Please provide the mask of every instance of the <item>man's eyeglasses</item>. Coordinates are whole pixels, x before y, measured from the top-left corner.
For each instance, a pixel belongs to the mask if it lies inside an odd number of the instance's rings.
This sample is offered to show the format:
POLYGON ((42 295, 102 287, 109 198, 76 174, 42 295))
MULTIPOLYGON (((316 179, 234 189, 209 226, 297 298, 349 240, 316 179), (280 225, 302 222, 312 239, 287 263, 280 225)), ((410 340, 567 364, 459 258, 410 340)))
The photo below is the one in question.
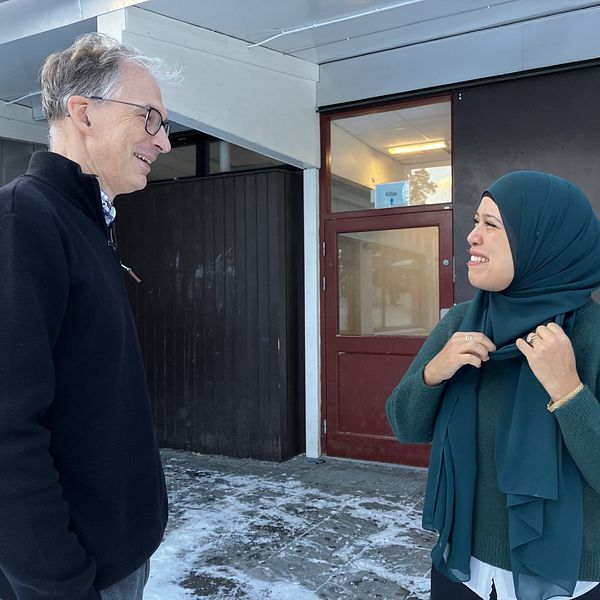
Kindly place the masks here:
POLYGON ((162 126, 164 129, 167 136, 169 135, 171 125, 169 121, 164 121, 159 111, 152 107, 137 104, 118 100, 108 99, 97 96, 91 96, 90 99, 99 101, 116 103, 133 106, 142 109, 146 111, 145 122, 145 131, 152 136, 156 135, 162 126))

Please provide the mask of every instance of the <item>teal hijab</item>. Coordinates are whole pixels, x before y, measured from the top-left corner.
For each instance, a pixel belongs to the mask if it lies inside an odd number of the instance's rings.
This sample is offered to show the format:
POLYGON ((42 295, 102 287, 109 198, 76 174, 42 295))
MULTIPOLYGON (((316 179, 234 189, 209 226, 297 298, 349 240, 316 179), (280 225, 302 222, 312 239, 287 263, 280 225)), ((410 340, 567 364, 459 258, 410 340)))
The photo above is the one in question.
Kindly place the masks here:
MULTIPOLYGON (((521 171, 507 174, 492 184, 484 194, 490 196, 499 208, 509 240, 515 269, 514 278, 508 288, 500 292, 478 291, 466 314, 459 331, 483 331, 495 344, 498 350, 490 355, 491 360, 512 360, 501 399, 496 428, 496 462, 498 487, 506 496, 509 524, 510 557, 516 593, 519 600, 544 600, 556 595, 571 596, 578 578, 582 541, 582 483, 579 471, 565 446, 555 416, 546 409, 548 396, 514 343, 542 324, 555 320, 569 335, 574 323, 576 310, 589 301, 592 292, 600 286, 600 224, 584 194, 574 185, 559 177, 539 172, 521 171)), ((468 581, 470 577, 471 542, 476 471, 477 392, 480 370, 466 365, 446 385, 434 432, 423 518, 423 528, 439 533, 439 539, 432 551, 433 565, 452 581, 468 581)))

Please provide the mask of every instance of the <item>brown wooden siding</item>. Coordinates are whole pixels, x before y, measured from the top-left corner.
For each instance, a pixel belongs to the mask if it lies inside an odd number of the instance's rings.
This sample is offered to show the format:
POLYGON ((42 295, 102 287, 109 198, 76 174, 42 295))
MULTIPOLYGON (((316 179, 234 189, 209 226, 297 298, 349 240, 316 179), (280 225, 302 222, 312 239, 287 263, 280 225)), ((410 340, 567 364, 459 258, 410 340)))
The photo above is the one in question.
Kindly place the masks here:
POLYGON ((146 367, 159 443, 163 446, 232 456, 284 460, 304 450, 303 325, 303 272, 302 177, 300 171, 273 170, 152 184, 144 190, 117 200, 119 252, 122 258, 142 279, 140 286, 128 281, 134 315, 138 325, 140 342, 146 367))

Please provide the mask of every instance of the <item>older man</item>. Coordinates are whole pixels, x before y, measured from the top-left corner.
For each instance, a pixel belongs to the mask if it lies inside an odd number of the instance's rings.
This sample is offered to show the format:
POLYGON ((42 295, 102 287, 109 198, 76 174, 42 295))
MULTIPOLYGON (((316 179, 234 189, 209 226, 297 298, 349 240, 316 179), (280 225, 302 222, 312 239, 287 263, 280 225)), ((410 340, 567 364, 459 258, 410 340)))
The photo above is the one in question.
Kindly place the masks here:
POLYGON ((114 196, 143 188, 157 154, 170 151, 169 128, 156 77, 157 61, 103 36, 91 33, 78 39, 72 47, 48 57, 42 72, 43 107, 50 126, 50 152, 34 153, 27 173, 0 190, 0 596, 4 600, 135 600, 141 598, 148 573, 148 560, 162 539, 167 517, 167 503, 162 469, 155 439, 143 366, 124 282, 127 271, 117 253, 113 234, 114 196))

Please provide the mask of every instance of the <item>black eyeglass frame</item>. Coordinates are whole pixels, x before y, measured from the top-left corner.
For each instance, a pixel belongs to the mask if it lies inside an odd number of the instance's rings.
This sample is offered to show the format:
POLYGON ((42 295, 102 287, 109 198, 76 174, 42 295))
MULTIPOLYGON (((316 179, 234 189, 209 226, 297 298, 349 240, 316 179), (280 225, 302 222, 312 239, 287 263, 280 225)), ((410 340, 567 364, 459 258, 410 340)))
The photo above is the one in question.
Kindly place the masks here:
POLYGON ((90 96, 88 99, 105 102, 110 102, 133 106, 147 111, 146 112, 144 127, 146 131, 149 135, 154 136, 159 132, 161 127, 163 127, 167 136, 169 135, 171 127, 171 122, 163 120, 161 113, 153 107, 119 100, 109 99, 97 96, 90 96), (161 122, 153 133, 148 127, 149 119, 152 112, 156 112, 161 122))

